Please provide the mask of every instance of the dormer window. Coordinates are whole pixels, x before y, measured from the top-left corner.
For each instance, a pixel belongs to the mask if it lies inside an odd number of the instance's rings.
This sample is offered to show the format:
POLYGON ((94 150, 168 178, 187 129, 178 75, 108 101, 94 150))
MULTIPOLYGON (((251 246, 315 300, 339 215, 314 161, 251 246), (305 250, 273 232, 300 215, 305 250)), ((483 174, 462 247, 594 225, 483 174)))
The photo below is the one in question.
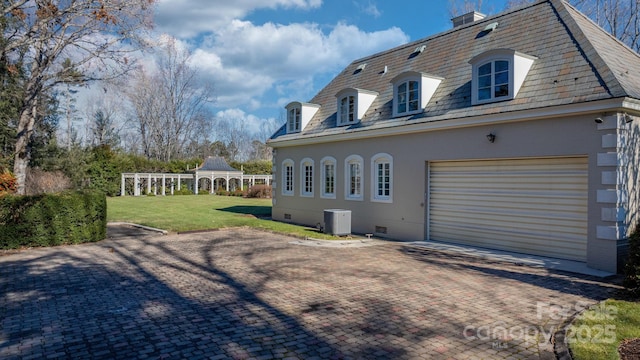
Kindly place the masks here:
POLYGON ((397 76, 391 81, 394 87, 393 116, 401 116, 413 114, 423 111, 443 79, 442 78, 419 72, 410 71, 401 74, 397 76))
POLYGON ((502 98, 509 97, 509 93, 510 83, 509 78, 510 70, 509 72, 510 65, 508 60, 498 60, 488 62, 478 67, 478 91, 477 93, 478 101, 493 100, 499 100, 502 98))
POLYGON ((348 95, 340 99, 339 108, 339 115, 340 119, 339 124, 347 124, 354 123, 356 119, 355 108, 356 97, 352 95, 348 95))
POLYGON ((287 123, 287 131, 288 133, 299 132, 301 128, 301 109, 296 107, 295 107, 288 110, 287 123))
POLYGON ((287 124, 286 128, 288 133, 294 133, 301 132, 307 125, 309 123, 320 107, 319 105, 307 103, 295 102, 291 102, 286 106, 287 114, 287 124))
POLYGON ((407 81, 402 83, 397 87, 396 96, 396 109, 398 114, 407 113, 413 113, 420 109, 420 105, 419 98, 420 90, 418 81, 407 81))
POLYGON ((369 91, 361 89, 351 88, 346 88, 336 94, 337 102, 337 125, 339 126, 355 124, 362 119, 378 94, 377 92, 369 91))
POLYGON ((480 104, 506 100, 510 100, 515 98, 536 58, 532 56, 527 55, 508 49, 498 49, 483 53, 473 58, 470 62, 473 66, 472 97, 472 104, 476 105, 480 104))

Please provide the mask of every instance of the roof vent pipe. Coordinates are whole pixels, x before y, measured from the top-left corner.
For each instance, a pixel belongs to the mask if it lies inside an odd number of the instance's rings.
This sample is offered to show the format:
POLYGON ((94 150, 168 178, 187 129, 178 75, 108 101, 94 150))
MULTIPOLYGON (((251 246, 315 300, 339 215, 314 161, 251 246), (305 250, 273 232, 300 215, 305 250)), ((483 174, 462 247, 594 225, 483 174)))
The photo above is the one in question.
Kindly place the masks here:
POLYGON ((483 19, 487 16, 483 14, 475 11, 474 11, 455 17, 451 19, 453 23, 453 27, 457 27, 462 25, 472 23, 483 19))

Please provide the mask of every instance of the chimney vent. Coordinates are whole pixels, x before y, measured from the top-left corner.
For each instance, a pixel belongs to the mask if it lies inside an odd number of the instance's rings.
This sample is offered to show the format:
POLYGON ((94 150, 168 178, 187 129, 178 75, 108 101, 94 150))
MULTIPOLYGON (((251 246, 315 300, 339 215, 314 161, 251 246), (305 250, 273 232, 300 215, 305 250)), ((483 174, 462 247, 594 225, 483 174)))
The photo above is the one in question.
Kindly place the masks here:
POLYGON ((453 23, 454 28, 462 25, 472 23, 483 19, 487 16, 483 14, 475 11, 473 11, 468 13, 455 17, 451 19, 453 23))

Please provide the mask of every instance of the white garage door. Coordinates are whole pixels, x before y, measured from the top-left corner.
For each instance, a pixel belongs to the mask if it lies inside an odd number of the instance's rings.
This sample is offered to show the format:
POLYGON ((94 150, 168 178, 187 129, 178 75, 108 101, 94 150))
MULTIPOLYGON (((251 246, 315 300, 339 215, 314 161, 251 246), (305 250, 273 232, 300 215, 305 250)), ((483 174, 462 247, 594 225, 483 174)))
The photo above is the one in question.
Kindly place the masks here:
POLYGON ((586 261, 587 225, 587 179, 588 165, 586 157, 558 158, 436 162, 430 162, 429 239, 567 259, 586 261))

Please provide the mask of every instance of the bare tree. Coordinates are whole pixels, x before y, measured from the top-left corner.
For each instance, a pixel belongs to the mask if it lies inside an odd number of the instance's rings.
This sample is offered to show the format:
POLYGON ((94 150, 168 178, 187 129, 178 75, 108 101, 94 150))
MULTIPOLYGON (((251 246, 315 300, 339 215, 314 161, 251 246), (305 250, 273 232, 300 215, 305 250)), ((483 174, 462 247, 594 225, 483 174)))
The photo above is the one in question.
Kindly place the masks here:
POLYGON ((14 160, 14 173, 17 179, 19 194, 24 194, 26 173, 30 158, 29 143, 37 120, 42 118, 38 112, 38 104, 46 93, 59 84, 78 84, 93 80, 115 77, 132 66, 130 53, 140 46, 137 35, 139 30, 151 25, 154 0, 2 0, 3 19, 0 23, 3 38, 0 44, 0 58, 11 63, 18 64, 26 70, 19 113, 14 160))
POLYGON ((121 134, 123 131, 123 125, 119 118, 123 103, 114 95, 113 87, 109 87, 105 84, 102 88, 103 92, 98 95, 95 94, 88 99, 86 103, 85 114, 86 120, 88 118, 86 131, 88 143, 93 146, 107 145, 113 148, 120 146, 121 134))
POLYGON ((640 52, 640 0, 574 0, 570 2, 592 19, 596 23, 636 52, 640 52))
POLYGON ((448 9, 450 17, 453 18, 474 11, 478 11, 478 12, 482 11, 483 0, 448 0, 448 9))
POLYGON ((210 133, 211 119, 207 106, 213 101, 211 85, 199 83, 199 72, 189 65, 190 55, 186 49, 181 49, 173 39, 165 38, 156 59, 156 69, 149 71, 140 70, 135 77, 134 82, 127 95, 132 104, 143 151, 147 157, 167 161, 182 156, 187 145, 196 140, 205 140, 210 133))

